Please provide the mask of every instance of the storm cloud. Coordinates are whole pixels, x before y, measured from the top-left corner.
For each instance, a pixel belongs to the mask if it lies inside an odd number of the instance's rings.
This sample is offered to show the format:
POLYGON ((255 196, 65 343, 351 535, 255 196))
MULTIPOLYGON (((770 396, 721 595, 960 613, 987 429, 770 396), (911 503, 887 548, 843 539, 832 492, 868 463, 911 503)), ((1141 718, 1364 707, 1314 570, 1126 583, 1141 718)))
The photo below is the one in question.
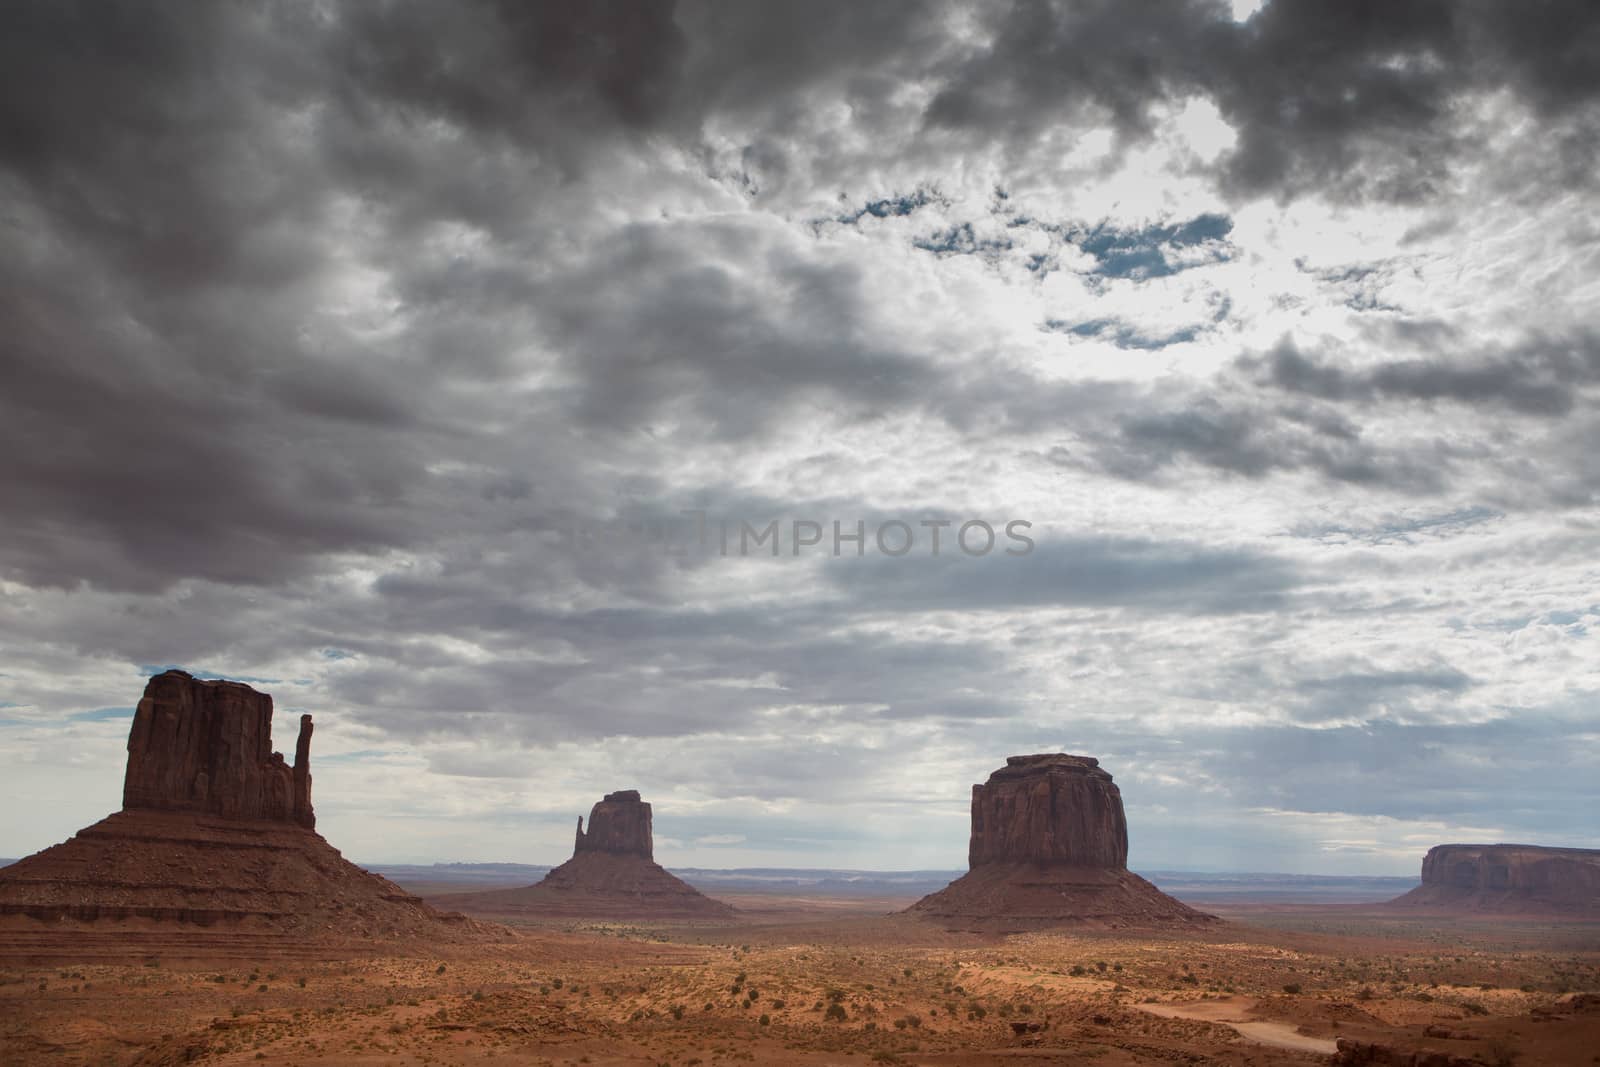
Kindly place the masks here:
POLYGON ((1369 871, 1411 872, 1430 835, 1474 832, 1571 842, 1595 803, 1594 730, 1600 344, 1594 336, 1600 23, 1589 3, 1112 2, 212 4, 190 8, 38 1, 0 11, 0 314, 0 760, 0 854, 23 854, 113 808, 128 710, 148 669, 168 664, 259 681, 284 709, 318 714, 320 812, 357 858, 547 860, 560 855, 569 815, 609 788, 644 788, 682 862, 933 867, 960 863, 967 787, 1014 750, 1091 751, 1125 783, 1141 863, 1319 868, 1358 853, 1369 871), (1028 554, 818 545, 754 551, 657 536, 689 524, 988 523, 1030 522, 1028 554))

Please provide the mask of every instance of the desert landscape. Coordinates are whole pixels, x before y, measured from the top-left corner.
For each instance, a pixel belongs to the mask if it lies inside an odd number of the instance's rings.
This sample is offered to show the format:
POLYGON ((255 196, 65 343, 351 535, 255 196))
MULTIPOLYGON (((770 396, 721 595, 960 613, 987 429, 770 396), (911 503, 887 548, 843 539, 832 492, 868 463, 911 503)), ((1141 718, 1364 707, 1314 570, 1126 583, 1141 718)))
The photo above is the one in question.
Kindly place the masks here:
POLYGON ((1014 756, 973 790, 968 872, 925 896, 894 895, 894 876, 832 871, 805 891, 770 872, 720 877, 722 900, 706 895, 653 862, 653 810, 634 789, 609 792, 577 826, 573 858, 532 885, 484 886, 518 871, 410 870, 420 894, 348 862, 314 830, 309 717, 303 720, 293 768, 271 749, 272 698, 245 685, 168 671, 151 679, 132 720, 122 810, 45 851, 0 869, 0 1061, 8 1064, 713 1064, 1296 1063, 1469 1065, 1600 1062, 1600 924, 1592 920, 1600 853, 1512 846, 1446 846, 1428 854, 1419 886, 1390 901, 1328 900, 1337 878, 1296 889, 1293 880, 1233 879, 1213 895, 1210 912, 1181 902, 1125 868, 1129 830, 1119 787, 1095 758, 1057 753, 1014 756))
POLYGON ((1600 1067, 1600 0, 0 0, 0 1067, 1202 1067, 1600 1067))

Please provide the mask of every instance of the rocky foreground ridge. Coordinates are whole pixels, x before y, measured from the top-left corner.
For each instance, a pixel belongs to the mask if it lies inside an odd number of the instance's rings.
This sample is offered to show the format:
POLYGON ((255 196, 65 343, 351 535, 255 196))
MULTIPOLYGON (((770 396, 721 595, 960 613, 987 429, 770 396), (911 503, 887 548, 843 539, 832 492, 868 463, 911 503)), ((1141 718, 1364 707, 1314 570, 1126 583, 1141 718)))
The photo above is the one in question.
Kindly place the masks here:
POLYGON ((962 929, 1024 929, 1067 924, 1111 927, 1196 925, 1217 921, 1165 894, 1127 869, 1128 831, 1120 790, 1095 758, 1060 753, 1013 756, 984 783, 973 786, 968 873, 944 889, 921 899, 908 913, 962 929))
POLYGON ((726 919, 736 914, 731 906, 706 896, 668 872, 653 860, 652 808, 635 789, 609 793, 591 809, 586 833, 582 816, 578 820, 573 856, 533 886, 431 897, 434 904, 477 915, 516 918, 588 917, 638 919, 726 919))
POLYGON ((1444 844, 1431 848, 1422 861, 1422 885, 1391 902, 1391 906, 1402 908, 1509 914, 1561 915, 1600 919, 1600 850, 1509 844, 1444 844))

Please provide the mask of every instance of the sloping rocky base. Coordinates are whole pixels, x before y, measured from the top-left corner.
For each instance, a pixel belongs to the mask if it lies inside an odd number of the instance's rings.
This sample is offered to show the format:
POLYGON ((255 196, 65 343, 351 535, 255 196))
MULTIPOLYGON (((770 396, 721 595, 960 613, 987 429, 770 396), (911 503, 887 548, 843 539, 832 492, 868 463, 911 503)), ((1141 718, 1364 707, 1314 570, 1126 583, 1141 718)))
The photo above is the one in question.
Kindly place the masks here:
POLYGON ((1125 870, 1035 863, 990 863, 974 870, 913 905, 906 914, 933 920, 951 929, 984 932, 1022 931, 1060 926, 1080 926, 1109 929, 1202 927, 1221 921, 1166 895, 1146 880, 1125 870))
POLYGON ((482 916, 542 918, 588 917, 636 920, 729 919, 736 915, 733 907, 704 895, 650 860, 636 855, 585 851, 551 871, 539 884, 520 888, 451 895, 430 898, 436 906, 482 916))
POLYGON ((48 922, 147 919, 196 926, 249 927, 314 937, 471 939, 480 936, 504 936, 463 916, 443 914, 396 885, 349 862, 318 833, 283 821, 235 820, 188 812, 129 810, 113 814, 63 842, 0 870, 0 917, 21 916, 48 922))

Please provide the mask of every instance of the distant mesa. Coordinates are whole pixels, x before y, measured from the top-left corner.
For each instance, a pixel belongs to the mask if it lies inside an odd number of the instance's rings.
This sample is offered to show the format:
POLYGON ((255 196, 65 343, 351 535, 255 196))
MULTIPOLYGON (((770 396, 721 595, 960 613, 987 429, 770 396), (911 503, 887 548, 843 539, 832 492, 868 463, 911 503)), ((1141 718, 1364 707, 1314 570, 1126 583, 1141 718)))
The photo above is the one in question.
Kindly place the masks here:
POLYGON ((0 915, 53 921, 151 919, 204 926, 241 924, 273 930, 332 934, 338 938, 483 934, 489 929, 458 916, 443 915, 394 884, 351 863, 314 830, 310 769, 311 715, 302 715, 293 766, 271 748, 272 697, 239 682, 197 679, 178 669, 150 678, 130 728, 122 810, 78 832, 75 837, 0 869, 0 915))
POLYGON ((652 808, 635 789, 608 793, 591 808, 586 833, 582 816, 578 817, 573 856, 533 886, 431 897, 433 904, 477 915, 504 917, 582 917, 635 919, 729 919, 736 913, 730 905, 706 896, 666 871, 653 860, 652 808))
POLYGON ((969 873, 908 908, 909 914, 929 918, 959 929, 1024 929, 1070 924, 1112 927, 1197 925, 1218 921, 1159 891, 1155 886, 1127 870, 1128 833, 1121 795, 1111 776, 1092 757, 1053 753, 1011 757, 981 785, 973 785, 969 873))
POLYGON ((1562 916, 1600 919, 1600 850, 1511 844, 1449 844, 1432 847, 1423 859, 1421 885, 1390 902, 1391 907, 1421 910, 1562 916))

